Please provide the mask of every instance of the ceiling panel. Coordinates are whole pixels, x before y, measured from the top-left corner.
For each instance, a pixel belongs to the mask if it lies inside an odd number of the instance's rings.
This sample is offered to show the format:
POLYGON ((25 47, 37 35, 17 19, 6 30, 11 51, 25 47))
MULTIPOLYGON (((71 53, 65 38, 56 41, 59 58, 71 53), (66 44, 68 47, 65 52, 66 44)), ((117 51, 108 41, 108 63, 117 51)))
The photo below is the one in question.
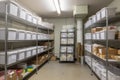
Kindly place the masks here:
POLYGON ((32 10, 30 11, 33 11, 37 14, 43 17, 73 17, 73 7, 76 5, 88 5, 89 7, 89 15, 91 15, 95 13, 97 11, 111 3, 113 0, 58 0, 60 1, 61 11, 62 9, 62 14, 60 15, 58 15, 56 11, 53 3, 52 0, 17 0, 17 1, 26 7, 30 9, 32 10))

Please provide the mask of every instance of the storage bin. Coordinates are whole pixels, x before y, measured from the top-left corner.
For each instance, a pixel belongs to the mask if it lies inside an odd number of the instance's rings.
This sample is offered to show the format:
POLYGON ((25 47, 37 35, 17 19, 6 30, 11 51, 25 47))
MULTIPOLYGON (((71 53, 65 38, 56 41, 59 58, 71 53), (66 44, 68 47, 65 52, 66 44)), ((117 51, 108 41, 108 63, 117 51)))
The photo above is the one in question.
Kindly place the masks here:
POLYGON ((74 32, 74 29, 68 29, 68 32, 74 32))
POLYGON ((74 44, 74 39, 68 39, 68 44, 74 44))
POLYGON ((10 3, 9 8, 9 14, 16 16, 18 16, 18 6, 16 4, 10 3))
POLYGON ((33 56, 32 55, 32 49, 30 48, 26 48, 26 58, 33 56))
POLYGON ((92 18, 92 23, 96 23, 97 22, 97 18, 96 15, 94 15, 90 18, 92 18))
POLYGON ((73 54, 67 54, 67 61, 74 61, 73 54))
POLYGON ((67 39, 61 39, 61 44, 67 44, 67 39))
POLYGON ((36 32, 32 32, 32 40, 36 40, 37 38, 37 33, 36 32))
MULTIPOLYGON (((8 29, 8 40, 16 40, 17 38, 16 39, 17 35, 17 29, 9 28, 8 29)), ((0 40, 5 40, 5 35, 6 37, 5 32, 5 28, 0 28, 0 40)))
POLYGON ((96 17, 97 21, 100 21, 101 19, 101 12, 100 11, 96 13, 96 14, 97 19, 96 17))
POLYGON ((99 40, 100 38, 100 32, 96 32, 95 35, 96 35, 96 39, 99 40))
POLYGON ((38 46, 38 50, 37 48, 38 51, 38 54, 41 53, 41 46, 38 46))
POLYGON ((67 53, 73 53, 74 51, 73 50, 73 46, 68 46, 67 49, 67 53))
POLYGON ((38 40, 42 40, 43 38, 42 33, 38 33, 37 36, 38 34, 38 40))
POLYGON ((27 14, 25 10, 21 8, 20 7, 19 13, 19 17, 22 19, 26 20, 27 14))
POLYGON ((35 24, 39 23, 37 21, 39 20, 35 17, 34 16, 32 20, 34 24, 35 24))
MULTIPOLYGON (((115 36, 116 30, 108 30, 108 39, 115 39, 115 36)), ((100 30, 100 39, 106 39, 106 33, 107 31, 106 30, 102 30, 101 32, 100 30)))
POLYGON ((26 31, 26 40, 32 40, 32 32, 28 31, 26 31))
POLYGON ((116 8, 112 8, 106 7, 100 10, 101 16, 101 18, 104 18, 108 16, 109 17, 115 16, 116 12, 116 8))
POLYGON ((66 54, 61 54, 60 59, 60 61, 66 61, 67 59, 66 54))
POLYGON ((67 51, 67 50, 66 46, 61 46, 61 52, 64 53, 67 51))
POLYGON ((26 49, 19 49, 18 52, 18 58, 16 59, 21 60, 25 59, 25 55, 26 49))
MULTIPOLYGON (((11 2, 8 4, 8 14, 10 14, 14 16, 18 16, 18 7, 15 3, 11 2)), ((6 11, 6 1, 0 1, 0 13, 4 15, 5 15, 6 11)))
POLYGON ((97 34, 93 33, 93 37, 92 37, 94 41, 96 39, 96 35, 97 34))
POLYGON ((61 32, 67 32, 67 30, 66 29, 62 29, 61 32))
POLYGON ((92 36, 91 33, 86 33, 85 35, 85 39, 91 39, 92 36))
MULTIPOLYGON (((18 51, 14 50, 15 51, 8 51, 7 54, 7 63, 8 65, 16 62, 17 60, 17 55, 18 51)), ((0 64, 5 64, 5 52, 0 52, 0 64)))
POLYGON ((27 21, 32 22, 32 18, 33 19, 31 14, 27 14, 27 21))
POLYGON ((37 54, 36 49, 37 51, 36 47, 32 47, 32 56, 36 55, 37 54))
POLYGON ((68 37, 74 37, 74 33, 68 33, 68 37))
POLYGON ((25 31, 23 30, 18 30, 18 40, 25 40, 25 31))
POLYGON ((61 37, 67 37, 67 33, 61 33, 61 37))

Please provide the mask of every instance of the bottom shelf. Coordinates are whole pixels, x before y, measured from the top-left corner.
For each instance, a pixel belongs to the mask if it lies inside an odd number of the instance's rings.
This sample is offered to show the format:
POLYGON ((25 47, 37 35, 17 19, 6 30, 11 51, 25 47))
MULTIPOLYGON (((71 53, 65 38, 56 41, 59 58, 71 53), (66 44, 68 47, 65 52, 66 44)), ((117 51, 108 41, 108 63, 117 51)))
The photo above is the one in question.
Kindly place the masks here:
MULTIPOLYGON (((106 80, 106 73, 107 69, 106 71, 106 66, 105 66, 101 63, 97 61, 97 60, 92 58, 91 60, 91 57, 87 56, 85 56, 85 61, 89 67, 92 71, 94 74, 95 72, 95 74, 98 78, 100 80, 106 80)), ((112 68, 114 67, 110 68, 112 69, 108 69, 108 80, 120 80, 120 76, 116 74, 112 71, 116 70, 112 68)))
POLYGON ((39 65, 37 65, 34 67, 32 72, 28 72, 24 74, 22 74, 23 76, 23 80, 28 80, 32 74, 33 74, 45 64, 48 60, 47 58, 44 62, 39 65))

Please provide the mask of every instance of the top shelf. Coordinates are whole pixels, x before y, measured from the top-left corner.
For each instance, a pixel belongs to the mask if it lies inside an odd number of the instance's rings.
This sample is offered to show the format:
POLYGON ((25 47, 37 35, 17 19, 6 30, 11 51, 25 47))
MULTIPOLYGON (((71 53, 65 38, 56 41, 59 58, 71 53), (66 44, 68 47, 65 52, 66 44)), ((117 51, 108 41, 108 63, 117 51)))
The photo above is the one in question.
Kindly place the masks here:
MULTIPOLYGON (((107 17, 103 18, 95 23, 92 24, 86 28, 84 29, 88 29, 96 27, 101 25, 101 27, 104 26, 106 26, 106 18, 107 17)), ((116 15, 114 16, 108 17, 108 22, 109 24, 120 21, 120 13, 116 13, 116 15)))
POLYGON ((22 24, 32 27, 39 28, 37 29, 49 30, 53 30, 52 26, 50 29, 49 26, 51 25, 46 25, 48 24, 44 25, 42 24, 46 22, 41 22, 43 23, 39 22, 42 20, 40 20, 41 18, 36 15, 35 14, 31 12, 26 9, 25 9, 19 5, 19 4, 14 1, 0 1, 0 6, 1 4, 0 9, 0 14, 1 18, 3 18, 7 17, 8 22, 10 20, 12 20, 22 24), (9 14, 6 14, 6 10, 7 8, 7 13, 9 14), (8 4, 8 7, 5 6, 8 4))

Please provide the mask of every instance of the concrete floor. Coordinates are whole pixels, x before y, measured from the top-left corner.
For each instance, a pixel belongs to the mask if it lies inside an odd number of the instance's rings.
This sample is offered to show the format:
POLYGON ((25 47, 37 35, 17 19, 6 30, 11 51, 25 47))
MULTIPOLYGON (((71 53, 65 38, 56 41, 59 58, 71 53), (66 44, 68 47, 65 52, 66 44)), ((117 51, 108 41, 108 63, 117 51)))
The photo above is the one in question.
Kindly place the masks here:
POLYGON ((57 61, 50 61, 50 62, 44 65, 38 72, 38 74, 34 74, 29 80, 99 80, 94 76, 95 75, 91 76, 91 72, 89 68, 85 65, 86 66, 80 66, 80 64, 72 63, 60 63, 57 61))

